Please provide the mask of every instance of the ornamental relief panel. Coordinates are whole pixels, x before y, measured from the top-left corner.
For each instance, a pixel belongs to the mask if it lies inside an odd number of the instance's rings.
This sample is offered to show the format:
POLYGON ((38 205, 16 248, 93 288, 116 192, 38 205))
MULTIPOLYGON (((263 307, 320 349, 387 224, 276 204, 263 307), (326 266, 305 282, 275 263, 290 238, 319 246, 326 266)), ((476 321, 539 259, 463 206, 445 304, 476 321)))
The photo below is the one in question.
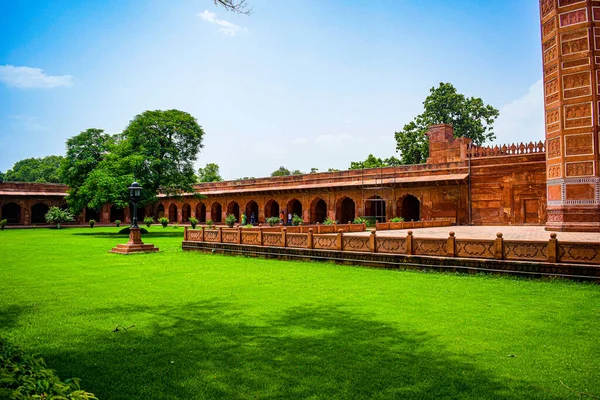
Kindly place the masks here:
POLYGON ((589 103, 582 103, 564 106, 565 122, 565 129, 571 129, 583 127, 588 127, 592 126, 592 106, 591 102, 589 103))
POLYGON ((565 164, 566 168, 566 177, 583 176, 590 176, 594 174, 594 170, 593 161, 586 162, 579 162, 567 163, 565 164))
POLYGON ((590 60, 589 57, 579 59, 575 60, 566 61, 562 63, 562 68, 563 70, 577 67, 582 66, 586 66, 590 64, 590 60))
POLYGON ((600 7, 592 7, 593 20, 596 21, 600 21, 600 7))
POLYGON ((544 64, 547 64, 556 58, 557 58, 558 54, 557 47, 555 46, 549 49, 544 52, 544 64))
POLYGON ((584 2, 586 0, 559 0, 559 7, 563 7, 575 4, 584 2))
POLYGON ((561 27, 569 26, 577 24, 586 22, 588 21, 587 8, 583 8, 573 11, 564 13, 559 15, 560 24, 558 25, 561 27))
POLYGON ((541 0, 540 5, 541 15, 543 19, 546 16, 551 12, 555 10, 556 6, 556 0, 541 0))
POLYGON ((552 165, 548 166, 548 169, 547 178, 550 179, 560 178, 562 176, 561 171, 561 165, 559 164, 555 165, 552 165))
POLYGON ((558 71, 558 64, 555 63, 545 68, 544 73, 546 78, 554 74, 558 71))
POLYGON ((561 35, 561 55, 567 55, 572 54, 589 50, 588 35, 587 29, 583 29, 572 32, 565 33, 561 35))
POLYGON ((548 158, 556 158, 561 156, 560 145, 560 141, 559 137, 554 139, 548 140, 547 144, 548 158))
POLYGON ((565 152, 566 156, 586 155, 594 153, 593 134, 591 133, 585 133, 587 134, 569 135, 565 136, 565 152))
POLYGON ((542 32, 543 38, 544 38, 550 35, 554 32, 556 31, 556 18, 552 18, 552 19, 548 21, 542 25, 542 32))
POLYGON ((545 85, 546 101, 546 105, 553 103, 559 100, 558 85, 558 80, 557 78, 546 82, 545 85))
POLYGON ((544 52, 553 47, 556 45, 556 37, 552 37, 542 45, 543 50, 544 52))
POLYGON ((546 112, 546 121, 547 133, 548 133, 560 130, 560 112, 558 108, 554 109, 546 112))
POLYGON ((565 99, 578 97, 590 95, 592 94, 591 83, 591 72, 587 71, 573 74, 564 75, 562 80, 563 86, 563 94, 565 99))

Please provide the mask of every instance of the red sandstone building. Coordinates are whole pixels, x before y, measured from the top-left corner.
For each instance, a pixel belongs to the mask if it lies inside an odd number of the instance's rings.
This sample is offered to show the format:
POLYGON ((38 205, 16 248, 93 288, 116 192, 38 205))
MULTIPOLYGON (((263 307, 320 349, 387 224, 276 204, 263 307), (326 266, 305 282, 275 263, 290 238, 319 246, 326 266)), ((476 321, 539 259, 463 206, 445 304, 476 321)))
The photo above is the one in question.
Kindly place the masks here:
MULTIPOLYGON (((372 216, 380 220, 398 216, 408 220, 449 219, 458 224, 493 225, 545 224, 549 230, 600 231, 600 173, 599 169, 600 97, 600 0, 540 0, 541 35, 543 52, 546 138, 544 142, 488 148, 470 148, 465 138, 453 139, 451 127, 440 125, 430 129, 430 156, 426 164, 213 183, 198 185, 195 189, 207 197, 199 201, 192 195, 176 200, 162 197, 156 206, 145 210, 149 214, 168 217, 170 221, 185 222, 193 215, 202 222, 211 219, 218 223, 224 220, 226 214, 254 213, 260 223, 283 210, 302 216, 305 222, 321 222, 327 217, 345 222, 357 216, 372 216)), ((63 204, 67 187, 57 185, 0 183, 0 219, 5 218, 11 223, 28 225, 42 222, 41 217, 48 206, 63 204)), ((92 219, 107 223, 117 219, 128 221, 129 212, 105 205, 100 211, 87 210, 79 217, 81 221, 92 219)))

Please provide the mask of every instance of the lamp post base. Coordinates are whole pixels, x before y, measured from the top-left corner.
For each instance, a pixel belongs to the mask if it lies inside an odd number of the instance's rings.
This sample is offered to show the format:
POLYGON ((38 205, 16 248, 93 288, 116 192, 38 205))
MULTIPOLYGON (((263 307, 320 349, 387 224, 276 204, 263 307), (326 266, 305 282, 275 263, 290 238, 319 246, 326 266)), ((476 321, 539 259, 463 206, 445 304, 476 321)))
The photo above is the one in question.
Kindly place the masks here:
POLYGON ((140 228, 130 228, 130 236, 129 240, 127 244, 119 244, 108 252, 123 254, 144 253, 147 252, 156 252, 160 250, 152 244, 144 244, 141 239, 141 235, 140 228))

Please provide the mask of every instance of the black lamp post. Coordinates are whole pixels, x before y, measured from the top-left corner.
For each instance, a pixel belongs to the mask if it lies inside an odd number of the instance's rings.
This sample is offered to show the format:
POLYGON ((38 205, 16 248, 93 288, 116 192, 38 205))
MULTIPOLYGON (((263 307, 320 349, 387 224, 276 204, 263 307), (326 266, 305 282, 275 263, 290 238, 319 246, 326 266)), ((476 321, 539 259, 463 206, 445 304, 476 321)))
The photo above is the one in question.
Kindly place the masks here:
POLYGON ((133 211, 132 225, 130 226, 133 228, 139 228, 137 222, 137 203, 140 201, 142 188, 140 184, 134 181, 129 188, 130 199, 134 206, 133 211))

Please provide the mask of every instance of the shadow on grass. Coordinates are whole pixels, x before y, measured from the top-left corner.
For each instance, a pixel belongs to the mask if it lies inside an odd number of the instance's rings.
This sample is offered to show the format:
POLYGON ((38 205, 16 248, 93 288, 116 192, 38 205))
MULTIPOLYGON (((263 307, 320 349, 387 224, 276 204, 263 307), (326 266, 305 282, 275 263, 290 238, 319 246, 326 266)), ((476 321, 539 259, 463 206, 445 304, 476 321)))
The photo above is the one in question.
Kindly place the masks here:
POLYGON ((278 399, 309 398, 369 399, 374 398, 414 398, 431 399, 448 398, 507 399, 551 397, 519 380, 504 381, 445 349, 427 333, 400 330, 338 308, 299 307, 256 324, 241 322, 235 311, 222 302, 189 303, 178 308, 122 308, 98 310, 91 317, 150 315, 153 323, 145 326, 138 325, 127 332, 100 333, 89 343, 73 344, 73 351, 58 353, 53 346, 45 357, 50 366, 59 369, 63 375, 82 377, 82 386, 102 399, 182 399, 211 398, 235 399, 262 398, 278 399))
POLYGON ((10 305, 6 306, 0 306, 0 327, 4 329, 9 329, 17 326, 19 318, 24 314, 31 311, 33 307, 29 307, 18 305, 10 305))

